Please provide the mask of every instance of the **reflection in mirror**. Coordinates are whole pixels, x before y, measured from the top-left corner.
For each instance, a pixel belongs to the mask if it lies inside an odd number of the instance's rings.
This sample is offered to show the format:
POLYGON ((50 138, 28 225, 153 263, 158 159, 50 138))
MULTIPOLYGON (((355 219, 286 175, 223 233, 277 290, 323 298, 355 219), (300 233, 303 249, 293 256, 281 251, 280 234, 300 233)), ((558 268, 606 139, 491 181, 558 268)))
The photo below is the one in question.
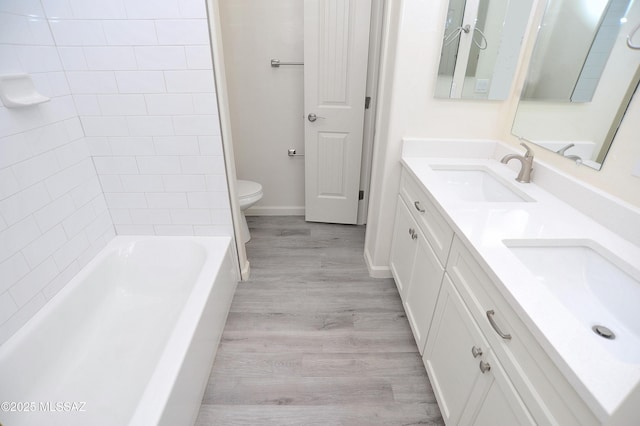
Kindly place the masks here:
POLYGON ((450 0, 445 25, 435 96, 441 98, 453 98, 503 100, 507 98, 515 72, 522 40, 532 5, 532 0, 511 1, 507 0, 450 0))
POLYGON ((626 36, 640 20, 640 5, 637 1, 631 6, 631 0, 556 0, 549 2, 540 30, 529 68, 525 88, 518 107, 512 130, 513 134, 580 163, 599 170, 609 149, 640 78, 640 52, 629 48, 626 43, 626 36))

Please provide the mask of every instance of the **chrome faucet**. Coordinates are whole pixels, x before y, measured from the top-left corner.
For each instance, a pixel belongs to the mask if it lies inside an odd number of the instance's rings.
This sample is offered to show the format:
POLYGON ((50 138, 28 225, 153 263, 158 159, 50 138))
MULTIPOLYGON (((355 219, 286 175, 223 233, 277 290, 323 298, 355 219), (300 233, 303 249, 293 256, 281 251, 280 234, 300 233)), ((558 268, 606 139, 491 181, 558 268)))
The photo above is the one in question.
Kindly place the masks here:
POLYGON ((519 144, 525 147, 526 151, 524 155, 514 154, 510 154, 506 155, 501 159, 501 163, 506 164, 513 159, 518 159, 521 163, 521 167, 520 171, 515 180, 522 183, 531 183, 531 174, 533 170, 533 159, 534 157, 533 152, 530 147, 522 142, 519 144))
POLYGON ((557 150, 556 153, 566 156, 565 152, 570 148, 575 146, 575 144, 574 143, 570 143, 557 150))

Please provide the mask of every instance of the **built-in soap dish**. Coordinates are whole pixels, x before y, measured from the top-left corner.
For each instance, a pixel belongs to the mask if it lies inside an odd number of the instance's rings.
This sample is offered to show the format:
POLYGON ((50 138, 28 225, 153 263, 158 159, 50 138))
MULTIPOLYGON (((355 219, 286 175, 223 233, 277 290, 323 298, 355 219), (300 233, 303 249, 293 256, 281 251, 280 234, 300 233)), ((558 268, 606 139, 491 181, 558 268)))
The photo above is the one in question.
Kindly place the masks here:
POLYGON ((0 76, 0 99, 6 108, 19 108, 44 103, 51 99, 37 92, 31 77, 27 74, 6 74, 0 76))

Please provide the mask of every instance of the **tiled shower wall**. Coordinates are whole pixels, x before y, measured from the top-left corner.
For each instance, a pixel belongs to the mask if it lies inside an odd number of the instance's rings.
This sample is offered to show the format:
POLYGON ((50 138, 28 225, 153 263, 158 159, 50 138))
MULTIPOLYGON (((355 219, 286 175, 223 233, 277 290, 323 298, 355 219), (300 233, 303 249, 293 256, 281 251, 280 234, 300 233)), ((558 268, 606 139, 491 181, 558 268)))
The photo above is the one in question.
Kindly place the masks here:
POLYGON ((83 139, 83 132, 53 39, 39 1, 25 0, 1 0, 0 5, 0 73, 26 72, 30 74, 40 92, 52 99, 49 103, 10 110, 0 104, 0 343, 6 340, 69 281, 115 234, 93 164, 83 139))
POLYGON ((92 156, 118 234, 198 235, 233 235, 221 143, 205 5, 205 0, 43 0, 86 136, 87 145, 92 156))
POLYGON ((113 224, 118 234, 229 235, 233 234, 217 113, 204 0, 0 0, 0 73, 29 72, 40 92, 52 98, 48 103, 20 109, 7 109, 0 104, 0 344, 16 331, 84 266, 115 234, 113 224))

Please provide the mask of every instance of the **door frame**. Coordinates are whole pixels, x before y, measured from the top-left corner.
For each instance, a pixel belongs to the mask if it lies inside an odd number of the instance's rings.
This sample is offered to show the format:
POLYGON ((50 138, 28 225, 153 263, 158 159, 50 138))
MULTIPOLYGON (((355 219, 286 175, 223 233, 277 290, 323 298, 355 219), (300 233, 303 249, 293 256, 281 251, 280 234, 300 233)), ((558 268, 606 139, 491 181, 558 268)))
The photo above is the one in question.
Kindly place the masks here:
MULTIPOLYGON (((221 0, 206 0, 213 68, 219 115, 226 178, 228 187, 234 233, 234 240, 240 276, 243 281, 249 280, 250 271, 250 263, 247 258, 245 244, 240 236, 241 232, 242 218, 237 193, 237 181, 230 116, 229 99, 225 71, 224 51, 221 30, 220 10, 219 5, 221 0)), ((366 95, 371 97, 370 108, 365 110, 362 157, 360 181, 360 189, 364 191, 364 198, 358 202, 358 214, 357 225, 365 225, 368 212, 372 164, 375 121, 377 106, 377 99, 384 16, 389 12, 385 6, 388 0, 372 0, 370 35, 366 95)))

